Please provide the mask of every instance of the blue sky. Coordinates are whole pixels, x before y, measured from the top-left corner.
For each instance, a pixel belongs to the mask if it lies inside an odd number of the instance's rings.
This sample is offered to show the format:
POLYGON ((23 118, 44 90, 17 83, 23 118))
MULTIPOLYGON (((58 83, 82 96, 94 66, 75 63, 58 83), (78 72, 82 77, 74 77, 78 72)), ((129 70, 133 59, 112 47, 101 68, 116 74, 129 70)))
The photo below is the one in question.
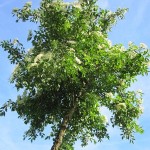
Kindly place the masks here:
MULTIPOLYGON (((113 28, 111 33, 109 34, 109 38, 112 40, 113 44, 118 43, 122 43, 127 47, 128 42, 132 41, 138 45, 142 42, 147 44, 150 48, 150 12, 149 14, 150 0, 126 0, 122 1, 118 0, 111 1, 105 0, 99 0, 98 2, 101 7, 109 9, 113 11, 120 7, 124 7, 129 8, 129 12, 126 15, 125 19, 121 21, 113 28)), ((132 89, 141 89, 144 93, 144 113, 141 117, 139 121, 140 125, 142 125, 145 131, 143 135, 137 134, 135 144, 131 144, 125 140, 121 140, 120 132, 116 127, 115 129, 109 128, 110 134, 111 137, 109 141, 105 140, 101 143, 95 145, 90 143, 87 147, 82 148, 78 141, 76 144, 76 150, 92 150, 90 149, 98 150, 102 149, 109 150, 127 150, 125 149, 134 150, 150 150, 150 135, 149 137, 150 129, 150 99, 150 75, 145 77, 138 77, 138 81, 134 84, 133 83, 132 89)), ((22 134, 23 136, 24 131, 28 129, 28 126, 24 125, 22 120, 18 119, 16 113, 7 112, 6 117, 0 117, 0 150, 24 150, 28 149, 33 150, 49 150, 53 142, 49 141, 45 141, 39 138, 35 142, 31 143, 27 140, 23 141, 22 134)), ((28 23, 15 23, 15 18, 13 18, 11 12, 14 7, 21 7, 27 0, 0 0, 0 40, 4 39, 8 39, 19 38, 24 44, 26 41, 27 33, 28 29, 35 28, 34 24, 28 23)), ((1 69, 0 78, 0 106, 6 101, 10 98, 14 100, 17 94, 14 86, 9 84, 9 78, 13 70, 14 66, 10 65, 7 58, 7 54, 0 48, 0 71, 1 69)), ((32 0, 33 6, 36 7, 39 5, 39 0, 32 0)), ((108 111, 104 109, 103 111, 106 115, 110 115, 108 111)), ((26 44, 26 48, 30 48, 30 44, 26 44)))

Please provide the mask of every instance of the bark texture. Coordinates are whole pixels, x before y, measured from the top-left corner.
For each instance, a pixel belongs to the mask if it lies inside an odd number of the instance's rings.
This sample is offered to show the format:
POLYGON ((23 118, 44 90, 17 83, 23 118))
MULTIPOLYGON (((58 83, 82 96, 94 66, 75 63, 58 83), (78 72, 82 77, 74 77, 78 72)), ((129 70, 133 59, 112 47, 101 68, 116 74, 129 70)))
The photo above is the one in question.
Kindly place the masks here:
POLYGON ((64 117, 59 131, 57 137, 56 137, 52 147, 51 146, 51 150, 59 150, 60 145, 61 146, 63 138, 65 134, 65 132, 69 123, 69 122, 71 119, 73 115, 73 113, 74 113, 77 106, 77 102, 76 104, 75 102, 74 107, 72 107, 68 113, 68 115, 67 113, 64 117))

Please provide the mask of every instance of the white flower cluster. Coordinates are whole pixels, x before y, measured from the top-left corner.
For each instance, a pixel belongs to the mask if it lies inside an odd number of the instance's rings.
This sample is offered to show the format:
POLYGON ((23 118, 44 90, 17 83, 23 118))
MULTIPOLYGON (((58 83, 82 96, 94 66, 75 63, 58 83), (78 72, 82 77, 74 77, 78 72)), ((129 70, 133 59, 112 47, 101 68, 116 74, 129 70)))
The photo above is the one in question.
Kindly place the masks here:
POLYGON ((70 40, 71 41, 67 41, 67 43, 72 44, 76 44, 76 41, 70 40))
POLYGON ((79 64, 81 64, 82 63, 80 59, 77 57, 75 57, 76 62, 79 64))
POLYGON ((139 101, 138 102, 140 105, 143 104, 143 99, 141 98, 137 100, 139 101))
POLYGON ((130 41, 128 42, 128 46, 130 46, 134 44, 132 43, 134 42, 130 41))
POLYGON ((73 2, 73 5, 75 8, 82 9, 82 7, 80 3, 79 2, 75 2, 74 4, 73 2))
POLYGON ((126 50, 124 46, 121 46, 120 51, 121 52, 125 51, 126 50))
POLYGON ((107 16, 110 16, 114 13, 112 11, 108 11, 107 14, 107 16))
POLYGON ((102 49, 102 47, 99 43, 98 48, 98 49, 102 49))
POLYGON ((105 96, 108 98, 112 98, 113 96, 113 95, 110 91, 109 93, 105 93, 105 96))
POLYGON ((144 107, 142 106, 143 102, 143 99, 141 98, 137 100, 138 105, 137 103, 138 111, 138 118, 144 111, 144 107))
POLYGON ((125 85, 125 80, 121 79, 120 78, 119 83, 122 87, 123 86, 125 85))
POLYGON ((31 66, 30 64, 29 69, 32 67, 35 67, 39 65, 36 63, 31 63, 31 66))
POLYGON ((107 44, 108 42, 109 47, 112 47, 112 42, 111 41, 107 39, 107 44))
POLYGON ((95 31, 95 33, 99 36, 103 36, 102 32, 100 31, 95 31))
POLYGON ((128 53, 130 58, 132 59, 136 57, 137 53, 135 51, 131 51, 128 53))
POLYGON ((40 62, 40 60, 44 55, 45 54, 40 54, 36 56, 34 60, 34 61, 36 64, 39 60, 40 62))
POLYGON ((74 48, 70 48, 69 51, 71 52, 75 52, 75 49, 74 48))
POLYGON ((116 105, 116 108, 118 111, 122 109, 126 109, 126 104, 124 103, 120 103, 116 105))
POLYGON ((17 38, 13 40, 13 44, 16 45, 18 42, 18 38, 17 38))
POLYGON ((140 43, 140 48, 145 49, 147 49, 148 48, 146 44, 144 43, 140 43))
POLYGON ((144 111, 144 107, 143 106, 139 106, 140 113, 142 114, 144 111))
POLYGON ((99 37, 100 35, 102 38, 103 35, 101 31, 94 31, 90 32, 91 35, 95 35, 99 37))

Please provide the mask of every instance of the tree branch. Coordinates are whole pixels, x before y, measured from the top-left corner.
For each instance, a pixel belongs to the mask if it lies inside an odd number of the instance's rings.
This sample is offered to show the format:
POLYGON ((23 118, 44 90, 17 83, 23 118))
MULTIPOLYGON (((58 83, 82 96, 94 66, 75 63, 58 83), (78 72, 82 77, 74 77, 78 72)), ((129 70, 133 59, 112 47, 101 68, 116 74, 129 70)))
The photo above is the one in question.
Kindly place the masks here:
POLYGON ((65 134, 66 130, 70 120, 71 120, 72 117, 76 109, 77 105, 77 100, 74 104, 74 105, 70 110, 64 117, 59 131, 57 137, 56 137, 52 147, 51 150, 58 150, 62 143, 63 138, 65 134))

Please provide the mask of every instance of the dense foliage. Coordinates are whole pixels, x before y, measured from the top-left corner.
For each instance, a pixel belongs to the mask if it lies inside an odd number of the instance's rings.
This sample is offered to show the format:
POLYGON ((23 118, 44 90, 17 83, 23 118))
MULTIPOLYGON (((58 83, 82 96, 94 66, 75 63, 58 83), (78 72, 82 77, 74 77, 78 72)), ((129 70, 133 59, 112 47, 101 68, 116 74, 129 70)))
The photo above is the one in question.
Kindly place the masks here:
POLYGON ((135 132, 143 132, 142 128, 137 124, 137 120, 142 113, 142 91, 129 91, 128 89, 135 80, 137 75, 144 75, 148 73, 149 53, 148 49, 143 42, 138 47, 131 41, 126 49, 122 44, 112 45, 108 38, 108 33, 113 25, 116 23, 117 18, 122 19, 127 9, 118 9, 115 13, 108 10, 100 9, 97 5, 95 0, 85 0, 77 2, 67 3, 60 0, 42 0, 39 8, 35 10, 31 10, 31 3, 26 3, 22 9, 13 9, 13 15, 17 17, 16 21, 22 20, 37 23, 39 29, 35 31, 30 31, 27 40, 32 42, 33 47, 27 52, 18 39, 7 41, 2 41, 0 44, 4 50, 8 52, 8 57, 13 64, 17 64, 10 80, 18 90, 23 89, 23 94, 18 96, 16 101, 10 100, 1 107, 0 114, 4 116, 8 107, 13 111, 17 111, 19 118, 24 119, 24 124, 30 124, 29 130, 25 132, 25 138, 28 137, 31 141, 36 139, 38 135, 46 139, 53 137, 54 141, 54 145, 59 143, 62 150, 69 150, 73 149, 74 142, 79 138, 83 146, 87 145, 89 141, 102 141, 103 138, 109 138, 107 131, 108 125, 118 126, 122 132, 122 138, 128 139, 133 142, 135 132), (107 107, 112 114, 110 121, 101 113, 101 106, 107 107), (44 134, 44 128, 50 124, 52 131, 47 135, 44 134))

